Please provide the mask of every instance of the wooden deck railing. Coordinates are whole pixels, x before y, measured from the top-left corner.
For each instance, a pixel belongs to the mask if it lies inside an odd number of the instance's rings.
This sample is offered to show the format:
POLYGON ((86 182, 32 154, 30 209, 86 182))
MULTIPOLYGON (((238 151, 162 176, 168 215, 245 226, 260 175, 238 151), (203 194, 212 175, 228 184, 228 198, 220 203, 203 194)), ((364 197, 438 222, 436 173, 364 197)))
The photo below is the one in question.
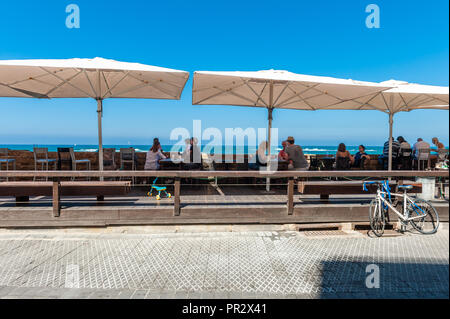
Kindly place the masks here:
POLYGON ((353 177, 376 178, 387 178, 392 177, 400 179, 418 177, 438 177, 449 178, 449 171, 351 171, 246 171, 0 171, 0 178, 16 178, 47 177, 53 179, 53 208, 55 216, 59 216, 60 210, 60 178, 109 177, 167 177, 174 178, 174 216, 179 216, 181 211, 180 190, 180 178, 187 178, 226 177, 241 178, 249 177, 270 178, 288 178, 287 197, 287 214, 292 215, 294 207, 294 178, 334 177, 353 177))

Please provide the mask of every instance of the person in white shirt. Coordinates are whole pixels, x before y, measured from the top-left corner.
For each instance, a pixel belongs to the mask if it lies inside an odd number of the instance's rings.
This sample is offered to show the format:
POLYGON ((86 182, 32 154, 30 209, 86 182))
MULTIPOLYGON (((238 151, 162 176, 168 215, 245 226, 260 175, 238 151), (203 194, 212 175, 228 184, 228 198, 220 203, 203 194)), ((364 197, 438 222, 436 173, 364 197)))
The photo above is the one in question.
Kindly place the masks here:
POLYGON ((430 149, 430 144, 424 141, 423 140, 422 138, 418 138, 416 143, 413 145, 413 149, 412 149, 415 160, 416 159, 418 158, 420 148, 421 149, 430 149))
POLYGON ((191 145, 191 140, 192 139, 189 138, 185 139, 185 148, 181 155, 182 159, 183 159, 184 163, 190 163, 190 159, 191 145))
POLYGON ((161 151, 161 146, 159 142, 160 141, 155 140, 151 149, 147 152, 145 165, 144 168, 146 170, 159 170, 160 166, 159 162, 161 159, 165 159, 166 157, 161 151))
POLYGON ((400 150, 407 149, 411 149, 411 147, 409 143, 401 136, 400 135, 397 139, 397 140, 400 144, 400 150))

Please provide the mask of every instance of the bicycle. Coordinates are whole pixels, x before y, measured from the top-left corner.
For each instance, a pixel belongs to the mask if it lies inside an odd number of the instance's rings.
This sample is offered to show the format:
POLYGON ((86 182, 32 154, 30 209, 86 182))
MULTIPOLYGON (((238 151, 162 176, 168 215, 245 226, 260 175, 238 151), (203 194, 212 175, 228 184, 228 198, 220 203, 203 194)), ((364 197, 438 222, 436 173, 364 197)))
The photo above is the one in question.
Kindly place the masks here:
POLYGON ((423 234, 434 234, 438 230, 439 224, 439 217, 437 212, 430 202, 417 198, 413 198, 408 195, 407 191, 412 189, 413 185, 399 185, 398 188, 403 190, 403 194, 397 193, 391 193, 391 189, 389 185, 389 181, 373 181, 363 182, 363 190, 368 192, 367 185, 373 184, 377 185, 377 190, 376 197, 370 202, 369 215, 370 225, 373 232, 377 237, 381 237, 384 233, 386 221, 389 217, 388 212, 390 208, 399 218, 401 225, 401 231, 406 231, 406 226, 410 223, 418 231, 423 234), (403 208, 402 213, 395 208, 401 201, 403 208), (394 203, 392 200, 393 197, 397 199, 394 203))

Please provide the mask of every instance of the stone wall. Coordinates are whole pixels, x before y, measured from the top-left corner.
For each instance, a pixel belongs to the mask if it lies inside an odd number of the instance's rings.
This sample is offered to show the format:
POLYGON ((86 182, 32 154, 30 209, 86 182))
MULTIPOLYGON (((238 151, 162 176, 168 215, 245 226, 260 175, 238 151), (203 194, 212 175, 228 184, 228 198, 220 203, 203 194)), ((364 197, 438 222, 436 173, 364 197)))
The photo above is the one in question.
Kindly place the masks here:
MULTIPOLYGON (((16 160, 16 170, 35 170, 34 161, 34 157, 33 152, 29 151, 19 150, 9 150, 8 153, 9 157, 16 160)), ((94 152, 75 152, 76 159, 89 159, 91 162, 91 170, 98 170, 98 153, 94 152)), ((135 152, 138 160, 137 167, 138 170, 142 170, 144 169, 146 154, 145 152, 135 152)), ((115 160, 117 168, 121 167, 120 166, 120 153, 116 151, 115 160)), ((57 152, 49 152, 48 155, 49 159, 57 159, 57 152)), ((86 165, 81 163, 77 170, 86 170, 86 165)), ((63 166, 62 169, 67 170, 70 168, 67 166, 63 166)), ((2 164, 2 170, 5 170, 5 164, 2 164)), ((48 168, 53 170, 53 166, 48 168)), ((40 164, 37 169, 40 170, 40 164)), ((12 169, 11 165, 9 169, 12 169)))
MULTIPOLYGON (((34 170, 34 157, 33 152, 29 151, 21 150, 9 150, 9 154, 10 158, 14 158, 16 161, 16 170, 34 170)), ((75 152, 76 159, 89 159, 91 162, 91 170, 98 170, 98 153, 94 152, 75 152)), ((136 152, 137 160, 137 170, 144 170, 146 156, 146 152, 136 152)), ((377 159, 379 155, 370 155, 371 161, 367 168, 369 170, 375 170, 379 168, 377 159)), ((116 151, 115 160, 117 169, 120 168, 120 153, 116 151)), ((49 152, 48 157, 52 159, 57 159, 57 152, 49 152)), ((77 167, 78 170, 86 170, 84 163, 77 167)), ((432 167, 436 160, 434 155, 432 159, 432 167)), ((62 169, 65 170, 69 170, 69 166, 63 166, 62 169)), ((2 170, 6 169, 5 168, 5 164, 2 164, 2 170)), ((125 169, 129 170, 132 167, 126 166, 125 169)), ((309 154, 305 156, 309 159, 309 154)), ((164 155, 169 156, 169 153, 164 155)), ((53 170, 53 167, 48 168, 53 170)), ((37 168, 40 169, 40 166, 37 168)))

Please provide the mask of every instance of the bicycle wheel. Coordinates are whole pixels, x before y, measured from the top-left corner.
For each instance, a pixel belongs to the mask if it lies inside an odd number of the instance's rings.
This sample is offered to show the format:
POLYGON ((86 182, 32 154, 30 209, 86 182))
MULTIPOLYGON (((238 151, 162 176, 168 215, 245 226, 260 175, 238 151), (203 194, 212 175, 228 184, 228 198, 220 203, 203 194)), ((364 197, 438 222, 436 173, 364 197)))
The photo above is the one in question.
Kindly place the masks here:
POLYGON ((410 218, 416 216, 425 215, 421 218, 414 219, 410 220, 413 227, 418 231, 423 234, 434 234, 438 230, 439 224, 439 217, 437 212, 430 202, 420 199, 415 199, 413 204, 409 202, 408 209, 410 218))
POLYGON ((373 232, 377 237, 381 237, 383 235, 385 227, 386 222, 385 218, 385 214, 384 210, 381 206, 379 200, 375 199, 371 201, 369 211, 369 215, 370 225, 373 232))

